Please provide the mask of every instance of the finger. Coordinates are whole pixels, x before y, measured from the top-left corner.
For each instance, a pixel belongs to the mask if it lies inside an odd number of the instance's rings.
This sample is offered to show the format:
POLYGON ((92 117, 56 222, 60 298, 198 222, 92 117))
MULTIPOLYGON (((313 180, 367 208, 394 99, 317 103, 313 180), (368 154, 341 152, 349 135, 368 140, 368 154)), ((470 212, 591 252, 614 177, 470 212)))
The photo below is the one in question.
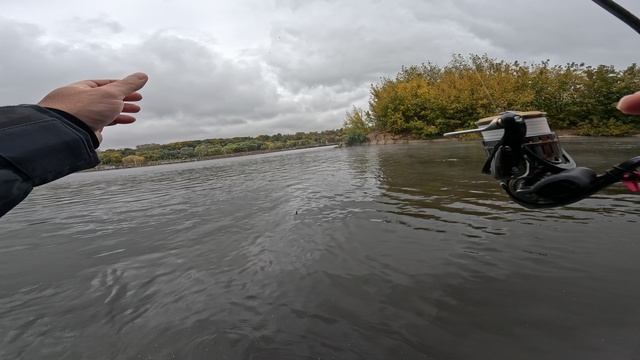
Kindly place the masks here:
POLYGON ((640 92, 623 97, 618 104, 618 109, 624 113, 632 115, 640 115, 640 92))
POLYGON ((116 117, 111 124, 115 125, 116 124, 128 124, 132 123, 136 121, 136 118, 132 116, 123 114, 121 114, 116 117))
POLYGON ((124 103, 123 108, 121 112, 128 113, 136 113, 140 111, 141 109, 141 107, 135 104, 128 103, 124 103))
POLYGON ((126 96, 123 100, 124 101, 139 101, 143 98, 141 94, 137 92, 135 92, 131 94, 126 96))
POLYGON ((127 96, 135 92, 140 89, 145 85, 148 80, 148 76, 143 73, 134 73, 124 78, 124 79, 115 81, 104 85, 105 88, 109 88, 115 92, 124 99, 127 96))

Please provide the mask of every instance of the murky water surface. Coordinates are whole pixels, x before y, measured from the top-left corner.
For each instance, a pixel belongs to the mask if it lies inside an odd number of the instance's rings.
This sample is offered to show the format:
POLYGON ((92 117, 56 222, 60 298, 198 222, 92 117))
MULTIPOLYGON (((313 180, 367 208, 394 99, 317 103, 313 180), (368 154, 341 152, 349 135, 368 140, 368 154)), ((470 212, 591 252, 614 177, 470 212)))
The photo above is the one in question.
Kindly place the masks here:
MULTIPOLYGON (((484 157, 479 144, 472 142, 450 142, 419 145, 394 145, 339 149, 327 148, 166 166, 77 174, 37 189, 24 203, 0 220, 0 359, 631 359, 640 357, 640 198, 617 186, 591 199, 561 209, 538 211, 526 210, 510 202, 491 178, 479 173, 484 157)), ((639 139, 566 140, 562 142, 580 164, 601 169, 640 152, 639 139)))

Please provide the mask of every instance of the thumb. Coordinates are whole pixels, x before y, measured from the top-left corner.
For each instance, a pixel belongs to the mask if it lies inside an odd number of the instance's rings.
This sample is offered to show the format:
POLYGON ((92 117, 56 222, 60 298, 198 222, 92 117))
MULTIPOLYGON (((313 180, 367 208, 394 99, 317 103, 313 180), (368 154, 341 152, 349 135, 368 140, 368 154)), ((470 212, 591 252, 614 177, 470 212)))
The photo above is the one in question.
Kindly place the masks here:
POLYGON ((619 102, 617 106, 619 110, 626 114, 635 115, 640 115, 640 92, 623 97, 619 102))
POLYGON ((115 81, 104 85, 105 88, 109 88, 117 93, 123 98, 130 94, 131 94, 140 89, 145 85, 148 80, 148 76, 146 74, 138 72, 130 75, 120 80, 115 81))

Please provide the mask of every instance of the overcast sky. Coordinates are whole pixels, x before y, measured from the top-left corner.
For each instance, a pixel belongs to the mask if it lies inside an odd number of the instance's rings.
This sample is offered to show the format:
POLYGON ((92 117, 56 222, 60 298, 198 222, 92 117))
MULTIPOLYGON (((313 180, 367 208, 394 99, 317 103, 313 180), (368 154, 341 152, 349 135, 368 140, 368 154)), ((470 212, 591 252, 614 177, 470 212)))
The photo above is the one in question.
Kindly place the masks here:
MULTIPOLYGON (((369 86, 383 76, 393 76, 402 66, 430 61, 444 65, 454 53, 485 53, 493 57, 531 62, 549 59, 555 64, 575 61, 624 67, 639 60, 640 36, 589 0, 449 0, 342 1, 332 0, 246 0, 241 1, 137 0, 86 1, 0 0, 2 10, 0 14, 0 100, 2 104, 35 103, 52 88, 81 79, 120 77, 135 71, 145 71, 151 78, 144 90, 143 111, 134 125, 116 126, 105 131, 104 148, 195 139, 322 130, 340 127, 346 111, 353 105, 366 106, 369 86)), ((633 0, 619 0, 631 11, 640 15, 640 3, 633 0)))

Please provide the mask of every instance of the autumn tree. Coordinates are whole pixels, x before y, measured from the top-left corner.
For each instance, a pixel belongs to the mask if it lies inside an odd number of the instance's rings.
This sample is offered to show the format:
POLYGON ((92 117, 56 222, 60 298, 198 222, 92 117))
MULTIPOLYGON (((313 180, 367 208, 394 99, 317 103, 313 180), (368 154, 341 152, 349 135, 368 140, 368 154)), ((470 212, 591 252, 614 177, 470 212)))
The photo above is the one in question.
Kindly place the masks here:
MULTIPOLYGON (((442 67, 430 63, 402 68, 395 78, 384 78, 370 88, 369 112, 372 122, 372 128, 377 131, 409 135, 418 138, 426 138, 456 129, 473 127, 477 119, 508 110, 539 110, 547 112, 552 126, 556 128, 590 128, 603 126, 597 134, 615 134, 633 132, 632 119, 616 110, 615 105, 619 98, 640 89, 640 71, 635 64, 620 72, 612 66, 603 65, 592 67, 581 64, 552 65, 547 61, 531 64, 496 60, 485 55, 471 55, 467 57, 455 55, 448 64, 442 67)), ((353 113, 347 113, 347 122, 353 117, 353 113)))
POLYGON ((343 140, 345 144, 349 146, 364 143, 368 141, 367 136, 370 128, 366 120, 371 116, 361 109, 354 106, 351 111, 347 112, 344 124, 344 129, 343 140))

